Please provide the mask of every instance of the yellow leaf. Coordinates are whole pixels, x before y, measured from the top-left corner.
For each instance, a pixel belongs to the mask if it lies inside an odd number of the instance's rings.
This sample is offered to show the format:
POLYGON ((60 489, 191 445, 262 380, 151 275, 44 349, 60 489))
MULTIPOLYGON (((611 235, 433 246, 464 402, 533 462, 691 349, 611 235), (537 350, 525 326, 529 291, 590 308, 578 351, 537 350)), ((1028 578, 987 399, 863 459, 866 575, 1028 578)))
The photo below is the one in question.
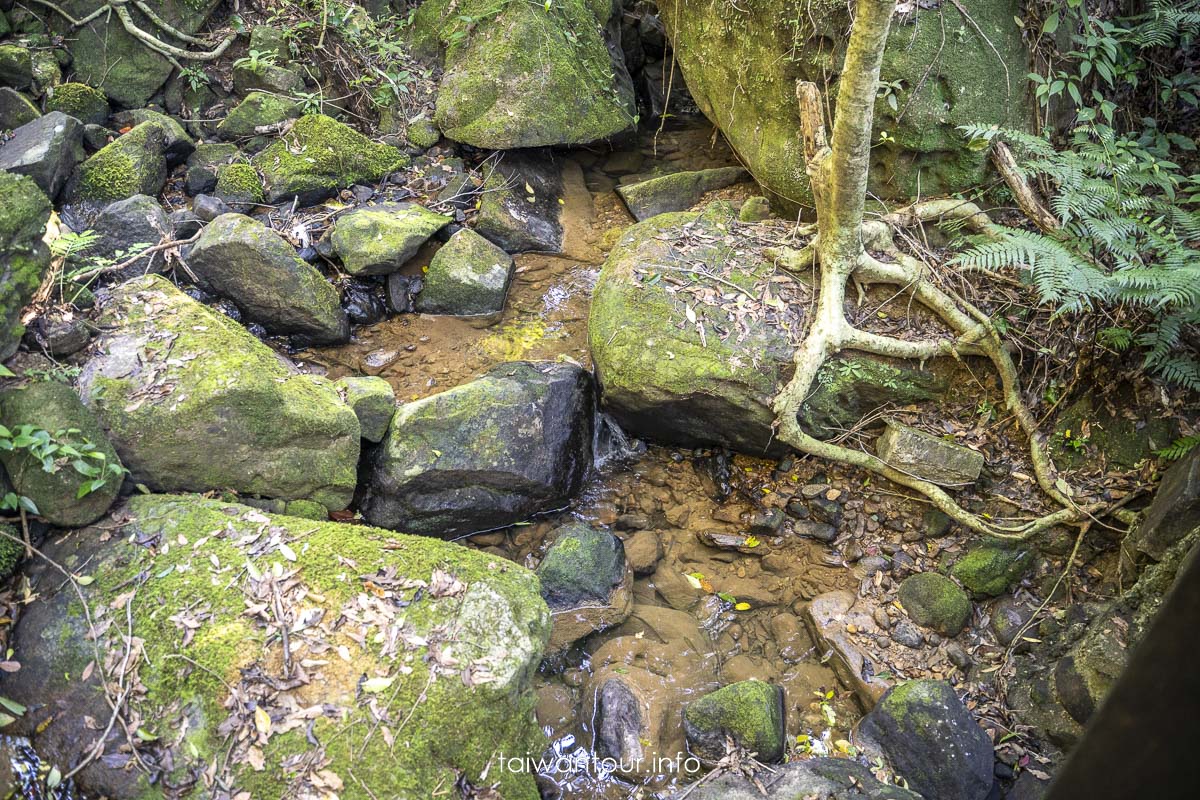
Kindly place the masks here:
POLYGON ((255 710, 254 716, 255 726, 259 733, 265 737, 269 737, 271 732, 272 722, 268 713, 259 705, 255 710))
POLYGON ((94 582, 94 576, 80 576, 76 579, 76 583, 81 586, 87 586, 94 582))
POLYGON ((693 588, 697 589, 701 589, 701 578, 696 576, 696 574, 685 574, 685 577, 689 583, 693 588))
POLYGON ((388 688, 394 682, 394 678, 390 677, 378 677, 366 680, 360 685, 363 691, 369 693, 378 693, 388 688))
POLYGON ((744 546, 752 548, 757 546, 761 543, 756 537, 752 536, 748 536, 744 541, 744 546))
POLYGON ((743 601, 738 603, 734 605, 735 610, 742 611, 750 610, 751 604, 743 601))

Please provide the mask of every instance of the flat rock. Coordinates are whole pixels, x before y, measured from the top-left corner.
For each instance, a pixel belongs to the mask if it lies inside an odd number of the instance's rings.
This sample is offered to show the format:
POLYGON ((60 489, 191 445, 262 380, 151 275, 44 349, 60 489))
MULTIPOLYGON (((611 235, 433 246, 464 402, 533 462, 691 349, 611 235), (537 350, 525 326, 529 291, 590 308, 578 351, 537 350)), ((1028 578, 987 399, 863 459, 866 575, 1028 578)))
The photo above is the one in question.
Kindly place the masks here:
POLYGON ((57 197, 78 163, 83 160, 83 125, 76 119, 60 112, 51 112, 16 129, 10 139, 0 146, 0 170, 30 176, 50 198, 57 197))
POLYGON ((879 458, 895 469, 935 483, 950 485, 970 484, 977 480, 984 464, 983 454, 889 419, 885 430, 876 443, 876 452, 879 458))
POLYGON ((726 187, 750 177, 748 171, 740 167, 727 167, 687 172, 678 172, 618 187, 617 191, 635 218, 640 222, 662 213, 684 211, 699 203, 706 192, 726 187))
POLYGON ((451 222, 451 218, 428 210, 418 204, 400 203, 356 209, 340 216, 335 223, 330 238, 330 243, 348 273, 355 275, 381 275, 396 272, 417 253, 418 249, 436 233, 451 222))

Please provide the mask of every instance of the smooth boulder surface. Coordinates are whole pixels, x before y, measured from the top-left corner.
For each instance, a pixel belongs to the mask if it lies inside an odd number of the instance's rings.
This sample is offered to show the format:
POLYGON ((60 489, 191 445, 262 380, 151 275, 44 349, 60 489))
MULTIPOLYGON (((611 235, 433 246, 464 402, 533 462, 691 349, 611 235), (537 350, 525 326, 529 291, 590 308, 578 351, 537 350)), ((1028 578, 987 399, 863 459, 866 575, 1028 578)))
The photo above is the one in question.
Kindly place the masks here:
POLYGON ((450 217, 435 213, 413 203, 397 203, 355 209, 337 218, 330 236, 330 243, 346 271, 352 275, 383 275, 397 271, 417 253, 418 249, 436 233, 452 221, 450 217))
MULTIPOLYGON (((106 205, 92 223, 90 228, 101 236, 89 253, 116 261, 126 261, 138 247, 145 249, 172 238, 173 226, 166 212, 155 198, 141 193, 106 205)), ((161 253, 150 253, 139 258, 126 268, 109 274, 109 279, 118 282, 152 272, 161 273, 167 264, 161 253)))
POLYGON ((684 710, 684 722, 691 750, 708 762, 715 763, 726 754, 726 736, 732 737, 737 744, 756 754, 756 759, 767 764, 782 760, 786 747, 786 738, 783 690, 779 687, 754 678, 728 685, 687 705, 684 710))
POLYGON ((415 19, 415 33, 429 48, 444 48, 444 69, 437 97, 435 123, 448 138, 482 148, 504 150, 552 145, 578 145, 608 138, 634 127, 636 111, 632 82, 621 58, 619 20, 611 0, 560 0, 554 4, 510 3, 497 8, 487 0, 430 0, 421 6, 415 19), (463 38, 463 18, 474 19, 474 30, 463 38))
MULTIPOLYGON (((48 472, 40 461, 24 450, 0 451, 0 461, 15 491, 31 499, 36 505, 40 516, 51 525, 73 527, 92 523, 107 511, 117 497, 123 478, 121 474, 104 474, 104 485, 78 497, 82 487, 94 479, 77 472, 66 458, 48 472)), ((61 383, 48 381, 0 391, 0 418, 11 431, 26 423, 54 434, 60 443, 78 446, 89 443, 105 456, 105 461, 84 457, 84 463, 102 468, 106 464, 121 467, 121 461, 92 412, 83 405, 73 388, 61 383)))
POLYGON ((917 624, 934 630, 941 635, 952 637, 961 632, 970 621, 973 606, 966 594, 953 580, 935 572, 922 572, 910 576, 901 583, 899 591, 899 600, 909 615, 917 624))
POLYGON ((652 178, 636 183, 620 186, 616 190, 635 218, 640 222, 662 213, 685 211, 698 203, 705 193, 726 187, 749 178, 749 173, 742 167, 728 167, 686 172, 680 172, 652 178))
POLYGON ((370 442, 380 442, 385 434, 396 408, 396 400, 391 386, 382 378, 371 376, 347 376, 336 381, 334 385, 342 398, 353 410, 360 423, 362 438, 370 442))
POLYGON ((5 289, 0 295, 0 360, 6 359, 16 351, 25 329, 20 320, 22 310, 38 288, 50 263, 50 252, 43 239, 52 209, 51 203, 32 178, 0 171, 0 197, 5 199, 0 206, 0 285, 5 289))
POLYGON ((672 800, 749 800, 926 800, 913 792, 903 788, 882 783, 876 779, 869 768, 847 758, 820 757, 791 762, 775 768, 765 796, 753 783, 740 775, 728 774, 696 784, 672 796, 672 800))
POLYGON ((482 186, 475 231, 510 253, 533 251, 558 252, 562 250, 564 233, 562 218, 564 192, 563 165, 555 163, 553 154, 547 151, 506 152, 482 186))
POLYGON ((76 119, 55 110, 15 130, 9 140, 0 145, 0 170, 30 176, 51 199, 57 197, 78 163, 83 160, 83 125, 76 119))
POLYGON ((932 680, 913 680, 894 686, 859 724, 859 732, 873 740, 883 749, 899 775, 926 800, 983 800, 988 797, 993 783, 993 750, 991 741, 947 682, 932 680))
POLYGON ((532 573, 509 561, 442 541, 357 526, 266 514, 252 507, 193 496, 136 495, 107 524, 111 530, 85 529, 55 539, 46 546, 55 561, 93 580, 81 586, 100 634, 93 643, 71 583, 38 559, 29 569, 35 600, 27 605, 11 645, 23 669, 0 676, 0 693, 30 709, 10 731, 31 736, 41 757, 62 767, 79 761, 79 743, 99 738, 98 722, 111 715, 98 681, 119 668, 127 631, 138 649, 137 691, 129 693, 127 711, 147 734, 187 730, 186 738, 163 736, 147 748, 163 771, 152 786, 143 771, 133 768, 119 725, 105 741, 105 752, 75 777, 84 796, 131 800, 162 796, 161 780, 177 781, 179 798, 209 797, 204 782, 184 779, 207 771, 234 796, 279 800, 285 797, 357 797, 355 777, 381 797, 426 797, 434 785, 452 786, 460 776, 476 785, 491 785, 512 800, 538 800, 533 774, 495 770, 494 755, 537 757, 546 743, 533 715, 533 680, 549 630, 549 616, 532 573), (316 753, 320 741, 320 769, 292 769, 296 753, 316 753), (287 615, 290 635, 282 637, 275 607, 287 615), (97 647, 112 658, 88 669, 97 647))
POLYGON ((339 343, 349 339, 349 322, 341 306, 337 291, 318 270, 298 257, 294 248, 267 226, 247 216, 232 213, 221 215, 207 225, 188 255, 188 263, 197 278, 208 288, 234 302, 248 319, 259 322, 271 333, 297 335, 317 344, 339 343))
POLYGON ((474 315, 495 313, 503 310, 514 267, 513 259, 503 250, 469 228, 463 228, 454 234, 435 254, 425 275, 424 286, 415 301, 416 310, 423 313, 457 315, 474 315))
POLYGON ((553 532, 554 541, 536 570, 541 586, 541 593, 552 612, 553 627, 548 654, 560 652, 590 634, 618 625, 629 616, 632 606, 632 571, 626 559, 623 542, 610 532, 579 523, 570 523, 553 532))
POLYGON ((594 395, 591 375, 570 363, 510 362, 495 366, 480 378, 457 387, 399 407, 384 439, 369 460, 361 505, 363 516, 374 526, 447 537, 509 525, 538 512, 562 507, 580 488, 591 466, 594 395))
POLYGON ((925 480, 946 485, 960 485, 972 483, 977 480, 984 464, 984 458, 981 453, 889 419, 884 430, 876 442, 876 450, 878 457, 892 467, 925 480))
POLYGON ((102 301, 98 322, 103 330, 79 379, 80 396, 96 413, 133 479, 156 491, 206 491, 225 488, 249 495, 288 499, 314 499, 334 511, 349 505, 357 480, 360 428, 353 410, 342 401, 332 383, 318 376, 304 375, 236 323, 192 299, 158 275, 134 279, 112 289, 102 301))

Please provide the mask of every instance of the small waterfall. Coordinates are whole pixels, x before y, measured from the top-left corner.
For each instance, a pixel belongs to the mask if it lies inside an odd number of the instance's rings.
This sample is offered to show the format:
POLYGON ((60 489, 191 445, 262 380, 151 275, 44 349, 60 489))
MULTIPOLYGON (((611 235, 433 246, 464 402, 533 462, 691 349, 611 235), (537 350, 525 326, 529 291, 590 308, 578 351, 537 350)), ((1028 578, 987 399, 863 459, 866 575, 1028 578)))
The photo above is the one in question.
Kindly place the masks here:
POLYGON ((604 412, 596 411, 593 439, 593 466, 598 471, 602 471, 609 467, 636 460, 646 452, 646 446, 643 441, 629 437, 612 416, 604 412))

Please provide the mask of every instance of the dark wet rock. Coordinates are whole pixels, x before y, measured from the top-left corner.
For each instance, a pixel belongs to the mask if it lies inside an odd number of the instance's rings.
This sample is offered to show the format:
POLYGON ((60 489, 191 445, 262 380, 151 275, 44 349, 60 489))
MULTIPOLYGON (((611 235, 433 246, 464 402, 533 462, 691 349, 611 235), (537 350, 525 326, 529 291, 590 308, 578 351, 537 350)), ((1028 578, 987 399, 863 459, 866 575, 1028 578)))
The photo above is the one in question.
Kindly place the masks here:
POLYGON ((23 94, 10 87, 0 87, 0 130, 13 130, 37 119, 41 114, 36 105, 23 94))
POLYGON ((1000 644, 1007 647, 1015 640, 1018 634, 1033 615, 1027 604, 1018 601, 1012 597, 1006 597, 997 602, 991 609, 990 626, 1000 644))
POLYGON ((759 536, 772 536, 779 532, 785 521, 785 515, 782 509, 774 508, 754 515, 750 522, 750 532, 759 536))
POLYGON ((1023 576, 1032 564, 1035 554, 1033 549, 1026 547, 1016 547, 986 544, 971 549, 953 565, 949 573, 976 597, 992 597, 1000 595, 1023 576))
POLYGON ((1169 549, 1181 540, 1195 528, 1200 515, 1200 448, 1196 448, 1167 470, 1150 506, 1137 529, 1133 539, 1138 550, 1157 560, 1161 561, 1169 549))
POLYGON ((31 49, 15 44, 1 44, 0 49, 0 84, 18 90, 28 90, 34 88, 34 72, 32 54, 31 49))
POLYGON ((232 109, 216 127, 216 135, 222 140, 231 141, 260 134, 288 120, 300 116, 301 112, 300 104, 286 97, 255 91, 246 95, 242 102, 232 109))
POLYGON ((187 158, 186 185, 187 193, 192 196, 211 193, 215 189, 217 181, 217 170, 222 165, 229 164, 239 160, 241 154, 236 145, 225 143, 204 143, 197 146, 193 153, 187 158))
MULTIPOLYGON (((845 758, 812 758, 789 763, 776 768, 765 797, 747 778, 734 774, 727 774, 684 790, 688 800, 808 800, 923 800, 919 795, 897 786, 892 786, 879 782, 867 767, 845 758)), ((684 800, 684 792, 672 796, 674 800, 684 800)))
POLYGON ((508 525, 537 512, 561 507, 578 491, 591 466, 594 390, 589 373, 570 363, 512 362, 498 365, 473 382, 399 407, 385 438, 370 460, 361 508, 366 519, 381 527, 442 536, 449 536, 508 525))
POLYGON ((6 359, 16 351, 25 328, 20 321, 22 311, 38 288, 50 263, 50 252, 43 239, 52 208, 50 200, 31 178, 0 171, 0 196, 5 200, 0 207, 0 255, 0 285, 5 288, 0 294, 0 361, 6 359))
MULTIPOLYGON (((375 284, 355 281, 351 280, 344 284, 342 294, 342 305, 351 323, 355 325, 371 325, 381 321, 388 316, 388 308, 380 292, 381 287, 375 284)), ((304 252, 299 254, 303 260, 304 252)))
POLYGON ((935 572, 923 572, 908 577, 900 584, 899 599, 907 613, 917 624, 949 637, 955 636, 963 630, 970 620, 972 609, 971 602, 963 590, 952 580, 935 572))
POLYGON ((203 229, 205 222, 192 209, 179 209, 168 214, 168 220, 175 239, 191 239, 203 229))
POLYGON ((83 128, 78 120, 59 112, 52 112, 26 124, 14 131, 12 138, 0 145, 0 170, 30 176, 50 198, 57 197, 78 163, 84 159, 82 144, 83 128))
POLYGON ((439 249, 430 262, 425 277, 425 285, 415 301, 416 310, 423 313, 461 315, 473 315, 497 313, 503 310, 514 267, 513 259, 504 251, 471 229, 464 228, 456 233, 439 249))
POLYGON ((811 515, 808 505, 804 501, 797 499, 791 499, 784 508, 787 515, 798 520, 808 520, 811 515))
POLYGON ((793 531, 798 535, 816 539, 823 542, 829 543, 834 541, 837 537, 837 529, 833 526, 827 523, 812 521, 799 520, 793 523, 793 531))
POLYGON ((133 478, 156 491, 208 491, 218 487, 246 494, 288 499, 311 498, 336 511, 349 504, 356 482, 361 433, 357 418, 327 379, 302 374, 235 322, 193 300, 160 276, 145 276, 113 288, 103 302, 97 322, 103 330, 79 380, 79 395, 96 413, 133 478), (169 338, 171 347, 156 346, 169 338))
POLYGON ((904 472, 932 482, 953 485, 973 483, 978 477, 985 461, 982 454, 911 427, 889 420, 886 429, 876 442, 876 454, 890 466, 904 472))
POLYGON ((726 753, 726 736, 732 737, 737 744, 756 754, 758 761, 772 763, 782 760, 786 746, 785 722, 782 688, 759 680, 746 680, 726 686, 687 705, 684 711, 685 730, 692 751, 707 762, 713 763, 720 760, 726 753))
POLYGON ((840 527, 843 521, 844 513, 842 505, 835 500, 831 500, 822 496, 809 500, 808 507, 814 520, 828 524, 836 528, 840 527))
POLYGON ((206 222, 210 222, 225 214, 234 213, 232 208, 223 200, 210 194, 198 194, 193 199, 192 209, 198 218, 206 222))
POLYGON ((161 126, 152 121, 140 124, 103 147, 80 165, 75 193, 81 199, 97 202, 116 201, 138 194, 157 196, 163 188, 167 177, 166 146, 166 134, 161 126))
POLYGON ((954 642, 950 642, 945 649, 946 655, 955 666, 961 670, 968 670, 971 666, 973 662, 970 656, 963 647, 954 642))
POLYGON ((83 405, 75 391, 65 384, 48 380, 0 392, 0 413, 6 427, 13 429, 26 424, 52 432, 76 430, 74 434, 63 434, 58 442, 78 446, 91 444, 96 452, 105 455, 105 460, 88 458, 83 462, 96 468, 98 474, 89 476, 80 473, 68 463, 58 463, 47 473, 42 462, 24 450, 0 451, 0 461, 15 491, 31 499, 36 505, 40 516, 50 524, 65 527, 83 526, 99 519, 115 501, 122 483, 121 462, 93 413, 83 405), (86 484, 90 485, 95 480, 104 480, 103 484, 80 497, 79 493, 86 484))
POLYGON ((81 83, 64 83, 51 89, 45 101, 45 108, 48 113, 56 111, 69 115, 84 124, 94 124, 103 125, 108 118, 110 111, 109 103, 103 92, 81 83))
POLYGON ((352 275, 381 275, 395 272, 417 253, 418 249, 439 230, 451 222, 450 218, 413 203, 399 203, 355 209, 337 218, 329 238, 333 250, 341 261, 346 271, 352 275))
POLYGON ((359 420, 362 438, 371 442, 378 442, 382 440, 396 408, 395 395, 390 385, 385 379, 369 376, 347 376, 336 381, 334 385, 346 404, 350 406, 359 420))
POLYGON ((617 191, 635 218, 640 222, 662 213, 685 211, 700 202, 704 194, 733 184, 749 178, 749 173, 741 167, 726 167, 689 172, 680 172, 618 187, 617 191))
POLYGON ((84 126, 83 138, 87 150, 94 152, 100 150, 110 142, 116 135, 103 126, 92 124, 88 124, 84 126))
POLYGON ((553 628, 547 654, 561 652, 588 635, 619 625, 629 616, 632 605, 632 570, 626 559, 623 542, 611 533, 579 523, 570 523, 553 532, 554 541, 536 571, 541 583, 541 593, 552 613, 553 628))
POLYGON ((113 126, 119 129, 135 127, 142 124, 151 123, 164 132, 164 155, 169 169, 185 162, 194 150, 196 145, 194 140, 178 120, 166 114, 150 109, 132 109, 114 114, 112 118, 113 126))
POLYGON ((731 480, 732 476, 729 457, 726 453, 718 452, 709 455, 699 456, 693 459, 692 465, 706 495, 717 502, 723 502, 733 491, 731 480))
POLYGON ((424 286, 424 279, 420 276, 412 276, 393 273, 387 276, 386 293, 389 307, 396 313, 412 313, 415 309, 415 299, 424 286))
POLYGON ((271 333, 299 335, 315 343, 326 344, 346 341, 349 337, 349 324, 336 290, 315 268, 298 258, 293 247, 267 226, 241 214, 225 214, 212 221, 192 248, 189 258, 189 267, 204 286, 236 303, 246 317, 260 323, 271 333))
POLYGON ((478 215, 475 222, 476 231, 506 251, 512 253, 531 251, 560 252, 563 243, 562 204, 564 189, 562 171, 565 165, 557 161, 549 151, 506 152, 484 183, 478 215))
MULTIPOLYGON (((107 204, 93 222, 90 228, 101 236, 88 254, 120 261, 128 260, 138 250, 144 250, 172 237, 172 228, 168 215, 155 198, 141 194, 107 204)), ((161 272, 167 264, 162 253, 150 253, 139 258, 131 265, 116 273, 110 273, 111 279, 118 282, 150 272, 161 272)))
POLYGON ((884 751, 900 775, 926 800, 985 800, 993 784, 993 751, 991 742, 947 682, 928 680, 915 680, 899 684, 888 692, 859 725, 859 732, 875 741, 884 751))
POLYGON ((928 509, 922 517, 918 538, 937 538, 946 534, 952 523, 951 518, 943 512, 937 509, 928 509))
POLYGON ((84 319, 76 313, 66 313, 51 309, 39 315, 31 322, 24 336, 28 349, 42 351, 55 358, 66 357, 82 350, 90 341, 91 333, 84 319))

